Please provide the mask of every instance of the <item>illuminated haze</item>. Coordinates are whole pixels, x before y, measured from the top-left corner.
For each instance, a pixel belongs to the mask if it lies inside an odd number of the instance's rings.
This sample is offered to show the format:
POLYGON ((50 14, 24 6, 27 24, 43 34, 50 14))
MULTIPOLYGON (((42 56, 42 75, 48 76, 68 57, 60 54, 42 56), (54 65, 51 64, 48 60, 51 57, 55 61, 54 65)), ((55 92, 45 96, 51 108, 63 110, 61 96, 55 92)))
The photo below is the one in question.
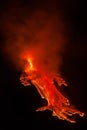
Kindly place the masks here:
POLYGON ((16 68, 21 69, 21 66, 23 66, 23 55, 25 55, 27 53, 33 57, 34 62, 37 67, 39 67, 45 71, 58 72, 62 71, 61 70, 62 61, 62 57, 64 54, 65 47, 67 43, 67 28, 66 24, 62 18, 61 15, 63 15, 59 12, 55 10, 54 11, 42 9, 38 9, 31 11, 28 13, 29 10, 20 7, 20 8, 16 5, 16 8, 14 5, 14 8, 12 7, 5 12, 2 16, 2 19, 3 33, 5 37, 4 54, 6 54, 6 58, 10 59, 10 61, 14 64, 16 68), (18 7, 19 8, 19 12, 16 11, 18 11, 18 7), (24 12, 22 11, 25 10, 24 12))

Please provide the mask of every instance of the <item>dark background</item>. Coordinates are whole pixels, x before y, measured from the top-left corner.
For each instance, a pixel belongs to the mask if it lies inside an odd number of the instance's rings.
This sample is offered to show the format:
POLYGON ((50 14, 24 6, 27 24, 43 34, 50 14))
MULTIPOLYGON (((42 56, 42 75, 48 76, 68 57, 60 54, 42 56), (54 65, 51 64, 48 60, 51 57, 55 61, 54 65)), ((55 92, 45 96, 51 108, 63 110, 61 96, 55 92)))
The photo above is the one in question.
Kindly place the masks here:
MULTIPOLYGON (((4 125, 0 126, 0 130, 6 129, 11 127, 12 129, 15 128, 22 129, 20 128, 29 129, 44 129, 55 130, 59 129, 65 130, 65 129, 69 130, 71 129, 72 130, 85 129, 85 126, 87 126, 87 117, 82 118, 78 116, 77 117, 77 122, 76 124, 72 124, 65 121, 60 120, 55 117, 52 117, 52 113, 51 112, 47 110, 42 112, 35 112, 36 109, 44 104, 45 102, 46 101, 42 100, 35 87, 32 84, 32 87, 25 87, 21 84, 19 80, 20 74, 22 72, 15 70, 3 54, 2 51, 3 46, 5 42, 5 38, 3 32, 3 30, 0 26, 0 123, 4 125)), ((65 77, 69 83, 70 87, 65 90, 68 94, 69 98, 73 105, 74 105, 80 110, 86 113, 87 113, 87 37, 87 19, 86 21, 87 13, 87 7, 85 1, 86 0, 63 0, 61 3, 61 0, 59 1, 53 1, 56 6, 56 10, 59 9, 63 12, 64 16, 63 17, 72 28, 72 30, 69 35, 70 39, 69 44, 67 45, 65 53, 63 57, 62 73, 65 77)), ((18 2, 22 7, 23 5, 27 8, 29 7, 31 11, 36 9, 39 8, 45 8, 43 9, 50 7, 51 10, 51 8, 53 3, 49 0, 50 1, 39 2, 41 1, 34 1, 22 0, 18 2)), ((6 9, 14 2, 14 3, 17 1, 10 1, 8 2, 4 0, 5 1, 0 1, 0 19, 3 13, 5 14, 6 9)))

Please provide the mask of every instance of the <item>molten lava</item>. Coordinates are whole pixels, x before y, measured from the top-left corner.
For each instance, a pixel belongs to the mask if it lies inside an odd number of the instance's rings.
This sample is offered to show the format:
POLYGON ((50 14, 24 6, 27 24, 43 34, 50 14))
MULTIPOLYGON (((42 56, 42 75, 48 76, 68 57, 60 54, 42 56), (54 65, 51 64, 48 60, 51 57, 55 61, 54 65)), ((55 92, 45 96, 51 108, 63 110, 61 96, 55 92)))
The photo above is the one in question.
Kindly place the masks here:
POLYGON ((84 116, 84 113, 83 113, 71 106, 68 99, 63 95, 61 93, 58 88, 63 86, 61 85, 68 86, 61 76, 57 74, 46 73, 43 71, 34 66, 32 58, 28 57, 27 56, 25 60, 27 61, 27 62, 25 66, 22 74, 20 78, 21 83, 25 86, 32 85, 29 83, 32 83, 34 85, 41 96, 41 97, 46 99, 48 104, 47 105, 37 109, 36 111, 42 111, 48 109, 52 111, 53 112, 53 116, 57 116, 60 119, 68 121, 72 123, 75 123, 76 122, 73 117, 76 113, 77 114, 82 117, 84 116), (56 81, 56 85, 55 83, 56 81))

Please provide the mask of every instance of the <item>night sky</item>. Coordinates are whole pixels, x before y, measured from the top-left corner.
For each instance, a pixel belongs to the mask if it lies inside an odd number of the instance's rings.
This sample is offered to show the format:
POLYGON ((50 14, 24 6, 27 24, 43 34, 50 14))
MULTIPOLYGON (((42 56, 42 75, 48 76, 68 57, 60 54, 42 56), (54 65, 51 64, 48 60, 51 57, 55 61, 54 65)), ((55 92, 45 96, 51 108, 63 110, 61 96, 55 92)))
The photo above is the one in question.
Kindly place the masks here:
MULTIPOLYGON (((78 116, 77 116, 76 120, 77 122, 76 124, 72 124, 68 122, 60 120, 57 118, 52 116, 52 112, 48 110, 41 112, 36 112, 35 110, 39 107, 46 103, 46 101, 42 99, 36 89, 33 85, 30 87, 25 87, 21 84, 19 79, 20 77, 21 71, 16 69, 15 68, 12 62, 10 62, 9 58, 6 58, 6 56, 3 52, 3 50, 6 40, 7 36, 6 38, 4 34, 5 27, 3 23, 3 17, 7 19, 8 20, 9 15, 8 11, 11 8, 17 6, 15 15, 20 15, 18 22, 21 23, 21 15, 25 16, 24 17, 28 16, 27 12, 29 11, 29 15, 33 12, 34 11, 38 9, 48 10, 52 12, 55 8, 56 12, 62 12, 63 15, 61 17, 65 20, 68 25, 68 30, 69 30, 68 34, 69 40, 64 53, 63 58, 62 70, 61 71, 63 76, 64 76, 68 83, 70 87, 64 90, 67 94, 72 104, 76 106, 76 108, 85 113, 87 113, 87 19, 86 21, 87 13, 87 9, 86 5, 85 0, 63 0, 61 3, 61 0, 54 0, 54 2, 51 2, 50 0, 42 2, 39 1, 37 2, 33 0, 21 0, 17 1, 15 0, 7 2, 8 1, 4 0, 1 2, 0 0, 0 123, 2 124, 3 121, 3 126, 0 125, 0 130, 3 130, 6 126, 6 130, 11 127, 13 129, 15 126, 15 129, 19 128, 19 130, 22 128, 30 130, 36 129, 41 130, 61 130, 72 130, 85 129, 85 126, 87 126, 87 118, 86 116, 82 118, 78 116), (12 126, 10 125, 13 124, 12 126)), ((13 13, 12 11, 10 15, 14 15, 14 11, 13 13)))

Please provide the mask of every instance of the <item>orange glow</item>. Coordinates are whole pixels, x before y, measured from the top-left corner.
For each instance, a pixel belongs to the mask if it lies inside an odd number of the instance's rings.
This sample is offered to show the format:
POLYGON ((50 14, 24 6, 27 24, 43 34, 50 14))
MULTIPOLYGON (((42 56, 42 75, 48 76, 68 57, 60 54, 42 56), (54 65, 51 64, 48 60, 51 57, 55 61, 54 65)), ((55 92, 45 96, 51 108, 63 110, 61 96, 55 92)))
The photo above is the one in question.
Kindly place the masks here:
POLYGON ((32 63, 32 59, 28 58, 27 59, 27 64, 25 68, 25 72, 30 72, 28 71, 34 70, 33 64, 32 63))
POLYGON ((29 58, 28 61, 30 65, 30 69, 32 70, 33 69, 33 65, 31 60, 29 58))
POLYGON ((27 66, 26 66, 24 71, 20 78, 21 83, 26 86, 30 85, 29 81, 31 81, 33 85, 37 88, 37 90, 41 96, 41 98, 42 98, 46 99, 48 104, 47 105, 37 109, 36 111, 42 111, 48 109, 52 111, 53 112, 53 116, 57 116, 60 119, 68 121, 72 123, 75 123, 76 122, 74 118, 73 119, 73 115, 77 114, 82 117, 84 116, 84 113, 83 113, 71 106, 68 99, 63 95, 61 93, 58 88, 63 86, 61 85, 68 86, 67 84, 60 75, 56 74, 47 73, 43 71, 35 69, 34 68, 32 61, 32 59, 28 57, 26 58, 28 59, 26 59, 28 63, 27 66), (56 85, 55 86, 55 81, 58 84, 56 85))

